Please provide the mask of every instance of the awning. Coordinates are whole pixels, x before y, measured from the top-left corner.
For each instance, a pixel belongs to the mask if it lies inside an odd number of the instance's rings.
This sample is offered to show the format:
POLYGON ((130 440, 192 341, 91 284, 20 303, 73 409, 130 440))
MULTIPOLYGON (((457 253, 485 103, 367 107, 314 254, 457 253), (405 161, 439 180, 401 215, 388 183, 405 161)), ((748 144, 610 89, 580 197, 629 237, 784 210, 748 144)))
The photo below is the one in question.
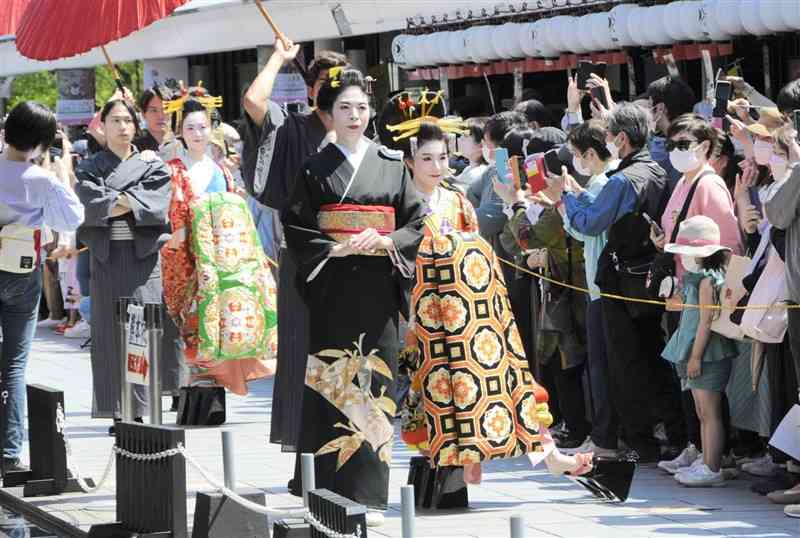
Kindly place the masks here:
MULTIPOLYGON (((157 22, 145 29, 108 46, 107 50, 115 62, 176 57, 243 49, 272 44, 275 38, 251 0, 194 0, 166 19, 157 22)), ((459 9, 492 9, 497 2, 484 0, 460 1, 437 0, 401 1, 377 0, 268 0, 264 2, 283 31, 296 42, 342 37, 331 10, 340 6, 354 36, 400 30, 406 27, 408 17, 437 15, 459 9)), ((37 62, 24 57, 17 52, 12 35, 0 40, 0 77, 49 70, 88 67, 104 64, 104 60, 99 50, 57 62, 37 62)))

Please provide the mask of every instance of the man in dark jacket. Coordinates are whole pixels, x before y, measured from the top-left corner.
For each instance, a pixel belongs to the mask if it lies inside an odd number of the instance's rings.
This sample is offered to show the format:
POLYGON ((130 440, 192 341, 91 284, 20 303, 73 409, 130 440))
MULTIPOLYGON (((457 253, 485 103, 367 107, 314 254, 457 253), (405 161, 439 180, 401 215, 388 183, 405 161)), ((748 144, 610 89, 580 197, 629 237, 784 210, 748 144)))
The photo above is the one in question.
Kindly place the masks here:
MULTIPOLYGON (((562 199, 571 227, 586 235, 597 235, 608 230, 608 243, 600 256, 596 281, 602 292, 643 298, 645 294, 644 286, 645 274, 657 252, 649 237, 649 226, 641 214, 646 213, 658 222, 667 203, 669 194, 665 172, 651 157, 646 147, 649 131, 650 113, 642 107, 622 102, 608 114, 607 146, 613 157, 622 159, 618 169, 608 173, 609 180, 594 200, 584 194, 576 182, 568 179, 562 199)), ((608 348, 611 393, 625 431, 626 442, 639 453, 641 462, 655 462, 662 456, 653 434, 653 426, 664 420, 670 445, 682 448, 686 441, 678 386, 668 363, 660 357, 665 340, 661 330, 662 307, 604 298, 602 304, 608 348)))

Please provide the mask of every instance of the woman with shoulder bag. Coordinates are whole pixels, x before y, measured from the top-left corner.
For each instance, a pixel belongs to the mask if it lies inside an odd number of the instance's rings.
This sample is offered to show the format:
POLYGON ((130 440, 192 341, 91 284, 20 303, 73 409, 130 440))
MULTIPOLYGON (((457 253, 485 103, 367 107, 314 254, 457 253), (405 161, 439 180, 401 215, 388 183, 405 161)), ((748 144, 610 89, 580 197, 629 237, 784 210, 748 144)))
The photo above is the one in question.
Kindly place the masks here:
MULTIPOLYGON (((666 145, 672 166, 683 174, 675 187, 662 216, 660 229, 654 224, 651 230, 651 240, 661 252, 667 242, 674 243, 680 223, 697 215, 709 217, 720 227, 720 245, 729 249, 735 254, 741 254, 741 239, 732 196, 724 181, 714 170, 709 163, 718 142, 717 132, 705 119, 696 114, 684 114, 675 119, 668 128, 666 145)), ((698 456, 702 447, 699 422, 690 390, 682 392, 682 405, 687 426, 688 445, 676 459, 659 462, 658 467, 674 475, 680 468, 690 466, 698 456)), ((685 269, 669 254, 662 254, 657 260, 658 268, 654 267, 651 288, 655 286, 660 296, 668 302, 680 302, 679 286, 685 269)), ((677 328, 681 312, 671 311, 668 305, 667 326, 670 336, 677 328)))

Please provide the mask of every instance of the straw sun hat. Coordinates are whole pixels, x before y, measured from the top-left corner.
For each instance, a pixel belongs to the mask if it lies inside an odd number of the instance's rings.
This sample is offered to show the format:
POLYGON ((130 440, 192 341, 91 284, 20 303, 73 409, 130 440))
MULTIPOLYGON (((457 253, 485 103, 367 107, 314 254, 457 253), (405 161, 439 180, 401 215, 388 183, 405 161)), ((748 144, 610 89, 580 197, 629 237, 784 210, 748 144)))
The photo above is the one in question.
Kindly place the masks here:
POLYGON ((728 247, 720 246, 720 231, 718 226, 711 218, 701 215, 697 215, 685 220, 680 224, 675 243, 668 243, 665 247, 665 252, 699 258, 706 258, 720 251, 731 251, 728 247))

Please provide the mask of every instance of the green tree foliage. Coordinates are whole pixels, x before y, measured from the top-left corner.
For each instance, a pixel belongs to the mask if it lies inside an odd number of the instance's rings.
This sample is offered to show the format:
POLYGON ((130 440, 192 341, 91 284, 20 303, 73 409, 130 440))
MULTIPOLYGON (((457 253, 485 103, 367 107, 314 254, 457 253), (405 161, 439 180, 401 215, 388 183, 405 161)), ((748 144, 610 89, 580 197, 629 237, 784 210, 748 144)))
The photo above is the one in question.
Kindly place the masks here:
MULTIPOLYGON (((12 90, 7 109, 9 110, 19 102, 27 100, 34 100, 42 103, 55 110, 57 98, 57 81, 55 72, 42 71, 35 73, 17 76, 12 83, 12 90)), ((118 70, 124 85, 136 96, 140 95, 143 90, 143 63, 139 61, 118 64, 118 70)), ((117 88, 110 70, 106 65, 95 67, 96 77, 96 104, 101 107, 113 94, 117 88)))

